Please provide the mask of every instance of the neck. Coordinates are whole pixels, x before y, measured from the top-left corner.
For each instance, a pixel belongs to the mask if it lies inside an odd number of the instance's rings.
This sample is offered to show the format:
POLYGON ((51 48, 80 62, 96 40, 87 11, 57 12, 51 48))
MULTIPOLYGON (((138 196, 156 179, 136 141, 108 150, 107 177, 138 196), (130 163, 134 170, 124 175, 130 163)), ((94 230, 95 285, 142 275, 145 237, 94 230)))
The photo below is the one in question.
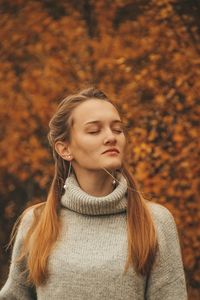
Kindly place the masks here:
POLYGON ((65 190, 61 198, 61 202, 62 206, 70 210, 74 211, 78 213, 89 215, 98 215, 113 214, 123 212, 125 212, 127 207, 127 182, 125 177, 121 173, 117 173, 117 178, 119 183, 114 190, 110 193, 104 196, 93 196, 84 191, 80 186, 77 180, 74 171, 66 178, 64 188, 65 190))
POLYGON ((103 170, 99 171, 83 170, 76 170, 75 173, 76 179, 79 184, 79 185, 83 191, 92 196, 101 197, 105 196, 111 193, 114 189, 113 182, 113 178, 107 173, 103 170))

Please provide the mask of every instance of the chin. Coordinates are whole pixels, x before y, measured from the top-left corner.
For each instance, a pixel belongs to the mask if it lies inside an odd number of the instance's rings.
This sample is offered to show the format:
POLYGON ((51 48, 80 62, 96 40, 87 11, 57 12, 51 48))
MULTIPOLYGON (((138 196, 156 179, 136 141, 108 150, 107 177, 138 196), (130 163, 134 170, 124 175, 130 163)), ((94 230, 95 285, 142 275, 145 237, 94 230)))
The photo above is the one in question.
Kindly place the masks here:
POLYGON ((112 162, 112 163, 105 165, 104 168, 112 171, 113 170, 120 169, 122 165, 122 162, 112 162))

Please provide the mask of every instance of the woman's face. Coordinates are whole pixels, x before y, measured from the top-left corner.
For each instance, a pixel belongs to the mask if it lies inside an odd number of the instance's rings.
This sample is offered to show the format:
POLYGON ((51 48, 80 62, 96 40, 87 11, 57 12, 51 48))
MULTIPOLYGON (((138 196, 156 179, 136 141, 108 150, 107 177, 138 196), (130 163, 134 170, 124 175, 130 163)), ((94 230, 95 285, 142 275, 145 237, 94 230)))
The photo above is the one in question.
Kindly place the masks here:
POLYGON ((74 122, 71 131, 71 141, 69 145, 69 148, 73 158, 72 164, 76 165, 76 168, 82 168, 90 170, 99 170, 103 168, 110 170, 114 170, 121 167, 126 141, 120 116, 114 106, 109 102, 96 99, 90 99, 85 101, 73 110, 71 117, 73 118, 74 122), (118 150, 118 152, 112 152, 103 153, 110 148, 114 148, 118 150))

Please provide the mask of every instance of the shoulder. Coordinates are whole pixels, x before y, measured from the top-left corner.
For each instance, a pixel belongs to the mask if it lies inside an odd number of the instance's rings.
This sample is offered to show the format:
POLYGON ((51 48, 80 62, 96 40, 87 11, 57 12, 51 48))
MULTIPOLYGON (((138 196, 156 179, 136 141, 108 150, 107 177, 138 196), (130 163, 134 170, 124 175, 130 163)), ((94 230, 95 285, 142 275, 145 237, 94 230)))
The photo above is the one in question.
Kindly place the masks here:
POLYGON ((172 245, 177 245, 179 242, 179 234, 178 232, 176 223, 174 218, 171 212, 165 206, 152 202, 150 202, 146 205, 148 205, 153 221, 154 222, 156 231, 157 231, 159 242, 166 246, 165 248, 172 247, 172 245))
POLYGON ((33 223, 37 216, 39 212, 39 210, 40 212, 43 206, 44 208, 44 203, 41 203, 34 205, 25 209, 22 213, 18 219, 18 234, 24 236, 27 231, 33 223))
POLYGON ((161 224, 165 225, 170 224, 175 224, 175 222, 174 218, 172 214, 169 210, 169 209, 162 205, 157 203, 148 201, 147 204, 147 205, 152 216, 154 220, 157 224, 161 224))
POLYGON ((157 230, 158 234, 162 236, 170 236, 174 238, 174 239, 178 239, 178 232, 176 223, 173 215, 169 210, 169 209, 162 205, 157 203, 148 201, 148 203, 147 205, 152 216, 153 221, 157 230))

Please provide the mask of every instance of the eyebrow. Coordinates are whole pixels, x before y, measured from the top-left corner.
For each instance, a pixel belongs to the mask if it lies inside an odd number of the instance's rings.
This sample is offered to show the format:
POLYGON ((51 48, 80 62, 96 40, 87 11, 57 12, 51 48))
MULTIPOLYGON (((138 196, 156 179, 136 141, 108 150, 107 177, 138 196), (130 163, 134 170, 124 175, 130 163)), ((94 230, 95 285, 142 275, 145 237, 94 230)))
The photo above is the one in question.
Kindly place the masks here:
MULTIPOLYGON (((85 123, 84 124, 84 125, 93 124, 98 124, 102 122, 99 120, 93 120, 85 123)), ((118 120, 114 120, 110 122, 112 123, 118 123, 122 124, 122 121, 117 119, 118 120)))

